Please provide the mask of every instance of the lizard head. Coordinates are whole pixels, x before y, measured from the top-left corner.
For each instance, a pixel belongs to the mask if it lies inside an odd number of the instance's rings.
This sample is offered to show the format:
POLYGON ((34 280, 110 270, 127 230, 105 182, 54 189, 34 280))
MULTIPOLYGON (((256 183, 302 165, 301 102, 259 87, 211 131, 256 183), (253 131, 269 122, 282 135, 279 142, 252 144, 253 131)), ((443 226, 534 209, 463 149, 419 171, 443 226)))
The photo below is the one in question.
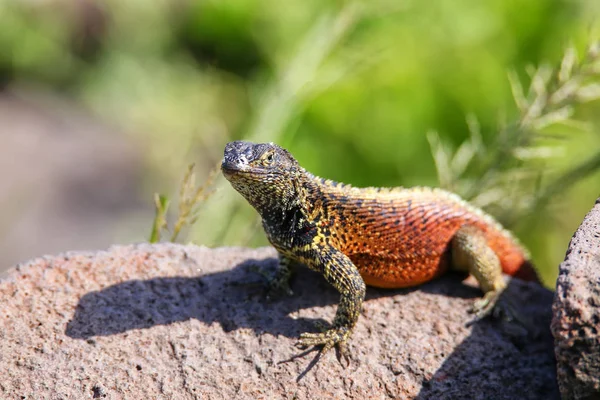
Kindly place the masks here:
POLYGON ((301 169, 298 163, 288 151, 273 143, 263 143, 259 144, 243 141, 236 141, 226 144, 221 169, 224 175, 234 188, 239 192, 262 214, 273 207, 280 208, 294 203, 298 196, 296 188, 298 179, 301 169))

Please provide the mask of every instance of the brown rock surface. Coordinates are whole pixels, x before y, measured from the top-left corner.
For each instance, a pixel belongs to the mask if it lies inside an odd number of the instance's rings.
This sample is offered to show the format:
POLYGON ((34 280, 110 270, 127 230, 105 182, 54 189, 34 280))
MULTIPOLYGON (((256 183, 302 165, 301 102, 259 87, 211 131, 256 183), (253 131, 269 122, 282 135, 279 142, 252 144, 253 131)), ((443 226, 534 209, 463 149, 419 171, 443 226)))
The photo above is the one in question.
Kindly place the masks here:
POLYGON ((549 327, 552 292, 533 284, 512 280, 507 294, 543 331, 538 339, 510 334, 501 321, 483 321, 466 328, 467 310, 481 292, 453 275, 411 290, 369 290, 361 318, 349 346, 352 356, 349 368, 342 368, 332 353, 327 355, 313 368, 305 372, 315 354, 281 363, 300 353, 293 345, 299 333, 314 330, 314 320, 332 319, 339 295, 317 274, 302 268, 292 284, 294 296, 267 303, 263 296, 260 276, 252 271, 257 259, 264 268, 275 268, 273 249, 209 248, 169 244, 151 245, 119 246, 97 253, 74 253, 36 259, 12 269, 0 283, 0 398, 53 399, 197 399, 296 398, 541 399, 558 399, 552 341, 549 327))
POLYGON ((564 399, 600 399, 600 198, 588 214, 570 242, 565 260, 560 266, 553 311, 552 331, 555 338, 555 349, 560 390, 564 399))

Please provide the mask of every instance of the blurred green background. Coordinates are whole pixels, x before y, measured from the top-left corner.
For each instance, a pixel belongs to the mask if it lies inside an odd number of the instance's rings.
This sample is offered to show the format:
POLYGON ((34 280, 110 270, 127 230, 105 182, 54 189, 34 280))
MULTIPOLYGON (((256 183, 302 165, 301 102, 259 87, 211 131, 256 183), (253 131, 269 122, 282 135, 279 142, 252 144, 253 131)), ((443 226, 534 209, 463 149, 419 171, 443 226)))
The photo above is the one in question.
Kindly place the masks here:
MULTIPOLYGON (((59 113, 67 130, 69 121, 86 116, 83 125, 98 125, 104 128, 85 135, 85 142, 107 136, 115 145, 106 148, 96 144, 83 160, 73 160, 67 170, 80 171, 88 159, 111 151, 107 162, 92 170, 101 174, 107 164, 113 168, 97 182, 108 185, 96 195, 97 185, 90 184, 87 197, 81 195, 81 188, 58 189, 68 203, 98 215, 97 220, 73 219, 72 225, 54 233, 55 222, 38 223, 29 221, 29 229, 44 229, 34 240, 25 232, 18 242, 33 240, 22 251, 4 260, 5 265, 42 253, 104 246, 111 243, 147 240, 152 223, 153 192, 165 193, 175 201, 186 166, 195 161, 198 178, 206 177, 220 159, 225 143, 232 140, 274 141, 288 148, 306 169, 318 175, 359 186, 440 186, 427 133, 435 131, 450 154, 470 137, 468 121, 479 126, 484 145, 493 153, 500 125, 520 118, 508 77, 511 70, 526 89, 530 82, 529 67, 548 63, 559 68, 567 47, 574 46, 581 58, 589 41, 595 38, 600 3, 596 0, 549 0, 321 1, 232 0, 30 1, 0 0, 0 95, 7 100, 0 104, 0 128, 2 135, 14 134, 15 112, 1 112, 1 108, 16 102, 40 115, 59 113), (124 170, 136 172, 117 186, 110 186, 110 179, 124 179, 124 170), (120 143, 131 150, 119 152, 120 143)), ((600 193, 600 175, 597 169, 552 195, 547 205, 532 208, 526 218, 509 219, 494 203, 485 208, 507 222, 532 253, 546 283, 551 286, 571 236, 600 193)), ((198 244, 255 246, 267 243, 255 212, 219 176, 212 196, 202 205, 198 219, 185 238, 198 244)), ((553 156, 523 158, 514 168, 547 171, 537 182, 546 182, 600 151, 600 103, 596 100, 574 105, 573 118, 584 122, 553 129, 559 138, 544 143, 553 156)), ((26 205, 10 208, 15 196, 15 183, 3 185, 4 248, 17 241, 11 234, 30 212, 26 205)), ((451 188, 468 197, 485 168, 469 165, 451 188)), ((31 190, 19 191, 21 197, 45 197, 34 179, 31 190)), ((515 199, 527 195, 522 188, 501 194, 515 199)), ((58 215, 50 204, 39 216, 58 215)), ((60 157, 62 163, 70 161, 76 149, 60 157)), ((78 127, 71 135, 74 141, 83 134, 78 127)), ((5 170, 6 180, 20 169, 5 170)), ((16 153, 5 148, 5 158, 16 153)), ((72 206, 63 215, 73 216, 72 206)), ((28 161, 21 168, 33 168, 28 161)))

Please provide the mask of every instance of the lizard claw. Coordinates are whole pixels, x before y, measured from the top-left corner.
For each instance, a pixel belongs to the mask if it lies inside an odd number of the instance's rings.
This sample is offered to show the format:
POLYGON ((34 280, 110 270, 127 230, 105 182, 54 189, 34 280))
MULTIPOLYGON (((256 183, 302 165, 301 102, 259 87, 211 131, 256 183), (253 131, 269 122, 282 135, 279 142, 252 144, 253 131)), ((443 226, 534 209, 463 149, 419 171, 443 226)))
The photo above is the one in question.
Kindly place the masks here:
POLYGON ((274 279, 270 279, 267 284, 266 295, 267 299, 277 299, 281 298, 285 296, 292 296, 293 292, 290 287, 287 281, 281 281, 274 279))
POLYGON ((320 333, 305 333, 301 334, 296 345, 305 348, 311 346, 323 346, 320 355, 323 356, 333 348, 337 346, 339 352, 338 359, 342 365, 341 358, 343 358, 346 362, 345 368, 349 365, 349 357, 347 347, 347 341, 350 336, 351 332, 348 328, 342 327, 335 327, 326 330, 320 333))
POLYGON ((266 295, 267 299, 277 299, 281 298, 285 296, 292 296, 293 292, 290 287, 287 279, 278 279, 277 276, 274 277, 263 269, 255 265, 250 266, 250 271, 257 273, 263 277, 267 281, 266 286, 266 295))
POLYGON ((520 314, 517 309, 511 301, 506 296, 502 296, 503 290, 487 292, 484 297, 474 303, 471 312, 476 316, 467 324, 468 326, 491 315, 495 318, 500 318, 505 322, 509 324, 507 327, 513 336, 523 336, 529 333, 537 337, 538 330, 529 319, 520 314))
POLYGON ((499 299, 503 291, 499 290, 495 290, 493 291, 489 291, 480 299, 476 301, 470 311, 470 313, 476 315, 471 323, 476 322, 492 314, 492 313, 496 314, 495 309, 499 299))

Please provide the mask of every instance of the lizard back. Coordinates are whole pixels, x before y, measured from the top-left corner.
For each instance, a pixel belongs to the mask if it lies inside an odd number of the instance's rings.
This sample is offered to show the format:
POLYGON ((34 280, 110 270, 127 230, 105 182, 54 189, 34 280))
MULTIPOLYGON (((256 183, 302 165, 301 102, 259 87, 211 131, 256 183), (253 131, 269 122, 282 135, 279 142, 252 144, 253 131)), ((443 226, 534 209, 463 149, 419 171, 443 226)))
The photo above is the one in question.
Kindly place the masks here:
POLYGON ((367 284, 373 286, 391 288, 414 286, 432 279, 446 271, 451 263, 451 241, 456 231, 464 225, 473 225, 483 232, 490 246, 498 256, 504 272, 513 275, 521 274, 526 279, 529 272, 534 270, 527 265, 528 254, 515 238, 490 216, 465 202, 458 196, 440 189, 423 188, 419 187, 406 189, 356 188, 321 179, 321 187, 325 217, 321 227, 334 245, 350 258, 356 266, 367 284))

